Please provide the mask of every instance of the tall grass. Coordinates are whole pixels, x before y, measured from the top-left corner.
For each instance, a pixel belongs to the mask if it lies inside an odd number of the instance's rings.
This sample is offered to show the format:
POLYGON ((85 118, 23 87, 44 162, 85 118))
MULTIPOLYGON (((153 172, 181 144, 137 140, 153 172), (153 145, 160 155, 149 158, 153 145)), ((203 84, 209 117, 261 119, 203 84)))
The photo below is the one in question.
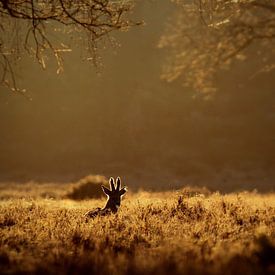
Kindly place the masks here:
POLYGON ((255 193, 246 193, 223 195, 217 193, 211 194, 199 194, 183 190, 175 192, 152 193, 142 192, 126 195, 119 212, 117 214, 86 221, 83 215, 88 209, 105 205, 103 199, 76 201, 66 199, 20 198, 0 200, 0 273, 5 274, 25 273, 42 274, 226 274, 272 274, 275 270, 275 194, 262 195, 255 193))

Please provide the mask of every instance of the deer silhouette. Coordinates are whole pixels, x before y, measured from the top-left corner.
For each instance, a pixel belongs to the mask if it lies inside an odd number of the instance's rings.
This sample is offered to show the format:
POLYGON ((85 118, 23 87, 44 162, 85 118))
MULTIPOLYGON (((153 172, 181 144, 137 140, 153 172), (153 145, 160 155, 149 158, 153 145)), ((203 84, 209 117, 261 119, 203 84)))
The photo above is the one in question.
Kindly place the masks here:
POLYGON ((94 218, 97 216, 104 216, 112 213, 116 213, 121 203, 121 198, 125 193, 127 191, 125 186, 121 189, 120 190, 121 185, 121 181, 119 177, 117 177, 116 181, 116 185, 115 187, 114 179, 112 176, 109 181, 110 186, 110 190, 104 186, 103 185, 101 186, 103 191, 107 196, 108 197, 107 202, 104 208, 97 208, 89 211, 83 215, 87 218, 94 218))

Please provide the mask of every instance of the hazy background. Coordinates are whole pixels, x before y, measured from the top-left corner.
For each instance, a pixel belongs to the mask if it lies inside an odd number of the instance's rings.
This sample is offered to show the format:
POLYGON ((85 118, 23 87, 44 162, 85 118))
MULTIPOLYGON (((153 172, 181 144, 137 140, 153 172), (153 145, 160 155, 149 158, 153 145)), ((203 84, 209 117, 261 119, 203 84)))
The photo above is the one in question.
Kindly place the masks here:
POLYGON ((275 77, 274 72, 268 75, 263 74, 251 79, 250 69, 257 65, 257 60, 249 63, 237 64, 230 73, 220 75, 217 80, 220 91, 212 100, 194 98, 194 90, 183 88, 180 82, 168 84, 160 80, 161 68, 164 63, 167 53, 156 46, 165 26, 166 20, 173 14, 175 7, 167 1, 140 1, 135 11, 135 17, 146 21, 146 26, 135 28, 126 33, 120 33, 117 37, 122 46, 115 49, 109 48, 103 54, 104 67, 100 69, 101 74, 97 75, 96 70, 82 60, 83 48, 68 55, 65 61, 65 72, 57 77, 55 67, 50 65, 49 70, 42 72, 38 65, 26 59, 20 64, 19 75, 22 81, 22 85, 28 88, 33 98, 31 102, 20 96, 12 95, 1 86, 0 99, 0 180, 24 181, 28 180, 49 181, 72 181, 88 174, 120 175, 129 187, 175 188, 184 184, 204 185, 210 188, 225 191, 256 188, 261 191, 275 190, 275 77))

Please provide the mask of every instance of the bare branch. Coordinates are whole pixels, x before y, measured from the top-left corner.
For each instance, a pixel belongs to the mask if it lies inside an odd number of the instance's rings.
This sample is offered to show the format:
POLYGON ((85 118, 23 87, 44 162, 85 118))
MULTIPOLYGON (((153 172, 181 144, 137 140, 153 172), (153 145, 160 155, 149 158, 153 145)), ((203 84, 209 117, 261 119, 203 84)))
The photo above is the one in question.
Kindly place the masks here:
POLYGON ((0 31, 2 34, 0 37, 0 50, 1 64, 0 62, 2 85, 9 81, 10 87, 17 90, 13 68, 15 60, 25 52, 30 56, 34 56, 40 65, 45 69, 46 67, 45 57, 50 53, 55 57, 58 68, 57 72, 62 71, 63 65, 63 54, 71 49, 65 45, 64 41, 59 42, 51 36, 59 29, 70 35, 74 32, 76 40, 81 40, 81 45, 85 40, 88 56, 93 56, 93 63, 97 53, 97 49, 99 44, 102 39, 115 30, 122 30, 141 23, 139 22, 133 22, 126 17, 133 6, 133 1, 91 0, 35 0, 0 0, 0 31), (12 40, 13 35, 17 37, 16 41, 12 40), (20 21, 20 25, 16 23, 20 21))
MULTIPOLYGON (((234 60, 245 60, 249 55, 249 49, 252 45, 256 45, 260 49, 262 53, 269 56, 274 55, 275 21, 275 2, 272 0, 225 0, 221 1, 211 0, 194 0, 191 3, 183 0, 170 0, 179 5, 177 13, 174 17, 174 21, 167 28, 159 43, 159 48, 167 48, 171 51, 164 69, 163 78, 170 82, 180 78, 185 85, 192 87, 198 91, 206 93, 211 92, 216 90, 213 80, 218 71, 229 69, 234 60)), ((273 68, 272 64, 262 64, 265 66, 273 68)), ((264 58, 272 63, 273 58, 264 58)))

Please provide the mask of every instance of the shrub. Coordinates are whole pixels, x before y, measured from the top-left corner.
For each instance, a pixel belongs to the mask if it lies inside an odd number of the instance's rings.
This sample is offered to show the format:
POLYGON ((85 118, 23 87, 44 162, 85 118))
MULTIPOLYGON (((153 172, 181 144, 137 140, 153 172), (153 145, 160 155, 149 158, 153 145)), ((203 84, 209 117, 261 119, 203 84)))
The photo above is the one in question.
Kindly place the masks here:
POLYGON ((66 197, 75 200, 81 200, 95 198, 99 198, 104 196, 104 193, 102 192, 101 185, 106 185, 108 182, 106 178, 106 177, 99 175, 89 175, 81 179, 75 184, 73 185, 71 189, 66 195, 66 197))

